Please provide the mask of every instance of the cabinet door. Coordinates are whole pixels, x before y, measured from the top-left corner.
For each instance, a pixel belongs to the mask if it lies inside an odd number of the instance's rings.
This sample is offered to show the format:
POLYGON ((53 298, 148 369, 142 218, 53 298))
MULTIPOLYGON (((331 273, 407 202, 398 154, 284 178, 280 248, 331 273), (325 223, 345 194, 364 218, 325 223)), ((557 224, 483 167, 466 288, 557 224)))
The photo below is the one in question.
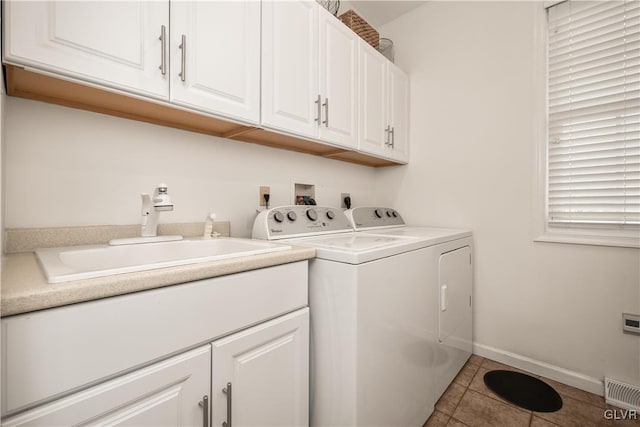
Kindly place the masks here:
POLYGON ((359 107, 360 115, 359 149, 362 151, 380 155, 387 155, 385 143, 388 143, 389 134, 385 130, 389 125, 387 121, 386 76, 386 67, 387 59, 363 41, 360 45, 359 59, 360 63, 360 103, 359 107))
POLYGON ((174 357, 64 398, 55 401, 19 415, 3 420, 2 426, 61 426, 65 425, 152 426, 203 426, 204 410, 211 411, 208 404, 206 408, 200 405, 204 396, 210 396, 210 367, 211 351, 208 345, 174 357))
POLYGON ((440 342, 445 342, 449 345, 470 353, 472 349, 472 308, 471 304, 472 284, 471 248, 466 246, 443 254, 439 258, 439 281, 440 289, 439 332, 438 337, 440 342))
POLYGON ((167 41, 160 40, 163 26, 168 32, 169 18, 169 1, 125 1, 121 2, 103 1, 3 1, 5 8, 5 43, 4 58, 6 62, 28 66, 156 98, 168 99, 168 77, 162 74, 161 65, 166 56, 167 41))
POLYGON ((388 118, 388 122, 392 128, 391 136, 391 152, 388 156, 396 160, 406 162, 409 156, 409 80, 406 74, 393 64, 388 63, 388 105, 389 109, 388 118))
POLYGON ((305 308, 296 312, 259 325, 212 343, 212 425, 218 426, 231 418, 233 426, 308 426, 309 350, 309 309, 305 308), (232 391, 227 390, 230 382, 232 391), (229 414, 227 404, 231 406, 229 414))
POLYGON ((290 0, 288 1, 265 1, 262 6, 262 122, 265 126, 290 132, 303 136, 313 137, 317 136, 319 106, 317 100, 319 95, 318 84, 318 3, 310 0, 290 0))
POLYGON ((319 86, 322 97, 322 119, 319 130, 319 139, 344 146, 355 148, 357 144, 357 115, 358 49, 359 37, 350 29, 323 8, 319 8, 319 74, 319 86))
POLYGON ((240 0, 236 1, 183 1, 171 2, 171 102, 187 107, 256 123, 259 123, 260 107, 260 2, 256 0, 240 0))

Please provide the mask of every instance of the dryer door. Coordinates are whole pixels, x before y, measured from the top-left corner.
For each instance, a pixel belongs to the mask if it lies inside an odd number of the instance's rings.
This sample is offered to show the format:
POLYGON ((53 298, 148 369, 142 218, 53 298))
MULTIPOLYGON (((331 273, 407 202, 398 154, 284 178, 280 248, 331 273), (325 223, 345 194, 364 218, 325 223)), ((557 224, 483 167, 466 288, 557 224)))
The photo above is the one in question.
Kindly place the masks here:
POLYGON ((472 283, 471 249, 468 245, 455 250, 441 254, 439 262, 439 341, 456 348, 470 352, 472 344, 472 309, 471 305, 472 283))

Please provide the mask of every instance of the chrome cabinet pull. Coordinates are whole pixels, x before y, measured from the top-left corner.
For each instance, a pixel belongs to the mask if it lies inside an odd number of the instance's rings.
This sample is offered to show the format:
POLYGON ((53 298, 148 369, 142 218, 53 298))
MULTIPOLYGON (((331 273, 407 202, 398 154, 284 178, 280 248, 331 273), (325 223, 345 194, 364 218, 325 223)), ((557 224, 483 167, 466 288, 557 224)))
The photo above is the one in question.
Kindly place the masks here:
POLYGON ((320 125, 321 119, 321 95, 318 95, 316 100, 315 103, 317 106, 317 116, 315 119, 316 123, 317 121, 319 126, 320 125))
POLYGON ((388 125, 385 129, 385 144, 386 146, 390 146, 390 132, 391 127, 389 126, 388 125))
POLYGON ((227 420, 221 424, 224 427, 232 427, 232 383, 228 382, 226 387, 222 389, 222 392, 226 394, 227 398, 227 420))
POLYGON ((199 402, 199 407, 200 405, 203 409, 203 427, 209 427, 209 401, 208 403, 209 398, 206 394, 204 397, 203 395, 203 400, 199 402))
POLYGON ((179 45, 179 49, 181 49, 181 71, 179 74, 180 77, 182 82, 185 82, 186 78, 186 35, 182 35, 181 40, 181 44, 179 45))
POLYGON ((161 42, 161 64, 159 67, 160 70, 162 75, 166 75, 166 26, 162 24, 161 29, 161 33, 159 37, 159 39, 161 42))
POLYGON ((325 109, 325 120, 321 123, 324 123, 327 128, 329 125, 329 107, 328 98, 325 98, 325 102, 323 105, 325 109))
POLYGON ((395 148, 395 128, 393 127, 392 126, 390 131, 391 137, 391 145, 390 143, 391 148, 395 148))

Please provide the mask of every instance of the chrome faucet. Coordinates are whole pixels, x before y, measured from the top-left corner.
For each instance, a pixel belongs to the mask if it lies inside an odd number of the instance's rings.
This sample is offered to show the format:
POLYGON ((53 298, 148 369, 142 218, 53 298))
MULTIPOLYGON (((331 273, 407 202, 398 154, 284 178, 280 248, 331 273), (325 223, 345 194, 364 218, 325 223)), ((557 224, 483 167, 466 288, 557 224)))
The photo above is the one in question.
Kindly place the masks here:
POLYGON ((174 207, 170 197, 167 192, 167 187, 165 183, 160 183, 154 192, 153 201, 148 193, 141 193, 142 202, 141 235, 143 237, 153 237, 157 236, 157 228, 159 216, 159 212, 168 211, 172 211, 174 207))

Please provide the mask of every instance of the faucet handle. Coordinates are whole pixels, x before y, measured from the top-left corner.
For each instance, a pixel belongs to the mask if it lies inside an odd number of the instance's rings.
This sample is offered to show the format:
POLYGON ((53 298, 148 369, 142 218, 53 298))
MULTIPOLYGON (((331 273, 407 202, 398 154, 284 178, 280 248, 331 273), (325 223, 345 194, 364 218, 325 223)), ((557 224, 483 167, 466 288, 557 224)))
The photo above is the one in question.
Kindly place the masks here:
POLYGON ((173 210, 173 204, 169 195, 168 196, 167 187, 165 183, 160 183, 155 191, 153 202, 154 202, 154 208, 158 211, 169 211, 173 210))
POLYGON ((213 224, 216 218, 216 214, 214 213, 209 213, 206 219, 205 220, 205 224, 203 236, 205 238, 217 237, 220 236, 220 233, 214 232, 213 229, 213 224))

